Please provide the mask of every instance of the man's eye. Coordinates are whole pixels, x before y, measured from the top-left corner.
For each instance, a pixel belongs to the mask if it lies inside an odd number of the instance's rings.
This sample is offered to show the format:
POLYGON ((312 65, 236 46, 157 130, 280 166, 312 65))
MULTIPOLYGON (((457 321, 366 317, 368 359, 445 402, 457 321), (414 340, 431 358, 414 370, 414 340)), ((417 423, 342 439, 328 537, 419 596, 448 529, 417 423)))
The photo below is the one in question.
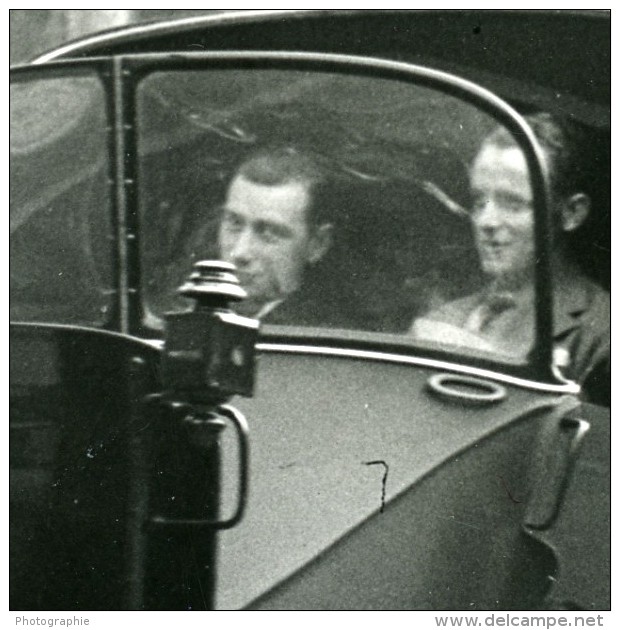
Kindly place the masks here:
POLYGON ((276 243, 286 237, 286 235, 283 230, 278 228, 278 226, 267 224, 260 224, 256 226, 257 235, 261 238, 262 241, 268 244, 276 243))
POLYGON ((488 202, 488 198, 481 195, 479 196, 474 196, 472 201, 471 208, 472 212, 475 212, 481 210, 485 207, 488 202))
POLYGON ((522 212, 526 212, 531 210, 531 202, 525 199, 513 197, 509 197, 501 200, 500 201, 501 208, 508 212, 513 213, 522 212))
MULTIPOLYGON (((497 211, 511 213, 509 214, 531 210, 531 202, 523 198, 508 196, 502 197, 493 197, 493 206, 497 211)), ((491 202, 488 196, 474 196, 471 206, 472 213, 480 212, 481 211, 488 207, 491 202)))
POLYGON ((267 243, 275 243, 280 239, 280 235, 277 230, 269 226, 264 226, 259 230, 259 234, 262 240, 267 243))
POLYGON ((223 221, 224 226, 227 230, 232 232, 241 230, 243 226, 243 222, 237 217, 233 215, 225 215, 223 221))

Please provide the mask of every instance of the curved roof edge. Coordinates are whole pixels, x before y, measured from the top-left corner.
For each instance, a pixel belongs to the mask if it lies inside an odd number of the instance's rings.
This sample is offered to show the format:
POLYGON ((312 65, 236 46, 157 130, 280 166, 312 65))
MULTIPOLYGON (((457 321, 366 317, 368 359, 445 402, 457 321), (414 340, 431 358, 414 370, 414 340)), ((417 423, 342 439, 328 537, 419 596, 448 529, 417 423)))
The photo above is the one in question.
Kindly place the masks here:
MULTIPOLYGON (((385 15, 392 13, 465 13, 478 11, 473 9, 295 9, 272 9, 239 11, 181 18, 157 22, 140 23, 100 32, 69 42, 37 56, 30 63, 39 64, 63 58, 70 58, 76 53, 80 55, 88 54, 91 50, 95 55, 99 48, 110 44, 114 45, 161 36, 176 31, 189 32, 203 28, 265 22, 274 22, 285 19, 319 18, 328 16, 341 18, 347 15, 366 15, 373 13, 385 15)), ((485 13, 516 14, 578 15, 585 18, 610 19, 611 10, 593 9, 588 10, 560 9, 485 9, 485 13)))

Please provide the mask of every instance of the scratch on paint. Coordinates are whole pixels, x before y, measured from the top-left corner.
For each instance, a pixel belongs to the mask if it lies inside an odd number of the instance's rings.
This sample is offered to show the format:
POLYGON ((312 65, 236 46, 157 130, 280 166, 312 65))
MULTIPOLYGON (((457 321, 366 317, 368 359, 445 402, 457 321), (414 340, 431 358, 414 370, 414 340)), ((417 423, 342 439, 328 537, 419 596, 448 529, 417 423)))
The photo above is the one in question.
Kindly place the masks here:
POLYGON ((290 463, 278 465, 278 468, 283 470, 284 469, 290 468, 296 466, 297 464, 297 462, 290 462, 290 463))
POLYGON ((382 465, 384 468, 384 473, 382 481, 381 506, 380 513, 383 513, 385 505, 386 489, 387 480, 388 476, 389 468, 387 464, 384 460, 372 460, 374 461, 363 462, 361 463, 368 466, 375 465, 382 465))

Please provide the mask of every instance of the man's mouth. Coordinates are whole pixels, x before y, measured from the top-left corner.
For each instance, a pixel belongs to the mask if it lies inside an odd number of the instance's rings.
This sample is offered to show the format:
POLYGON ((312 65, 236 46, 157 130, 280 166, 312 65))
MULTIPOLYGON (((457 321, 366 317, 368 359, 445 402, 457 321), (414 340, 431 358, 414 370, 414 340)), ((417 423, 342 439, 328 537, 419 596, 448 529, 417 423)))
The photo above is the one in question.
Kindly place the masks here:
POLYGON ((480 242, 482 250, 495 255, 499 254, 507 248, 509 244, 504 242, 494 241, 487 241, 489 240, 480 242))
POLYGON ((246 285, 249 286, 253 283, 254 278, 254 274, 247 272, 238 270, 236 273, 237 276, 241 285, 245 287, 246 285))

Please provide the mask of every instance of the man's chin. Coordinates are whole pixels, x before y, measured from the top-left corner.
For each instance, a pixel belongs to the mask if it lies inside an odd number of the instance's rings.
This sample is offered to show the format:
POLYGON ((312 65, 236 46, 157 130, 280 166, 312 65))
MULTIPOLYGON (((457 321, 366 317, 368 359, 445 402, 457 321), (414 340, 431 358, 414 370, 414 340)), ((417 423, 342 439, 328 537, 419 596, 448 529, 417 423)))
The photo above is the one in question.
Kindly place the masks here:
POLYGON ((253 300, 247 298, 243 300, 234 304, 232 308, 237 313, 241 315, 249 317, 253 317, 259 312, 262 307, 264 303, 253 300))
POLYGON ((483 272, 489 282, 491 282, 499 288, 500 287, 515 289, 524 285, 531 281, 533 276, 533 271, 522 268, 516 269, 512 266, 498 265, 482 265, 483 272))
POLYGON ((484 274, 490 278, 495 278, 503 276, 509 273, 509 267, 503 265, 496 260, 490 261, 488 260, 486 261, 482 260, 481 264, 484 274))
POLYGON ((483 271, 487 274, 492 276, 495 275, 501 275, 508 272, 509 268, 503 265, 496 262, 487 262, 482 264, 483 271))
POLYGON ((268 296, 262 295, 258 296, 254 295, 246 289, 247 297, 234 305, 233 309, 240 314, 248 316, 253 316, 267 305, 280 299, 276 296, 268 296))

